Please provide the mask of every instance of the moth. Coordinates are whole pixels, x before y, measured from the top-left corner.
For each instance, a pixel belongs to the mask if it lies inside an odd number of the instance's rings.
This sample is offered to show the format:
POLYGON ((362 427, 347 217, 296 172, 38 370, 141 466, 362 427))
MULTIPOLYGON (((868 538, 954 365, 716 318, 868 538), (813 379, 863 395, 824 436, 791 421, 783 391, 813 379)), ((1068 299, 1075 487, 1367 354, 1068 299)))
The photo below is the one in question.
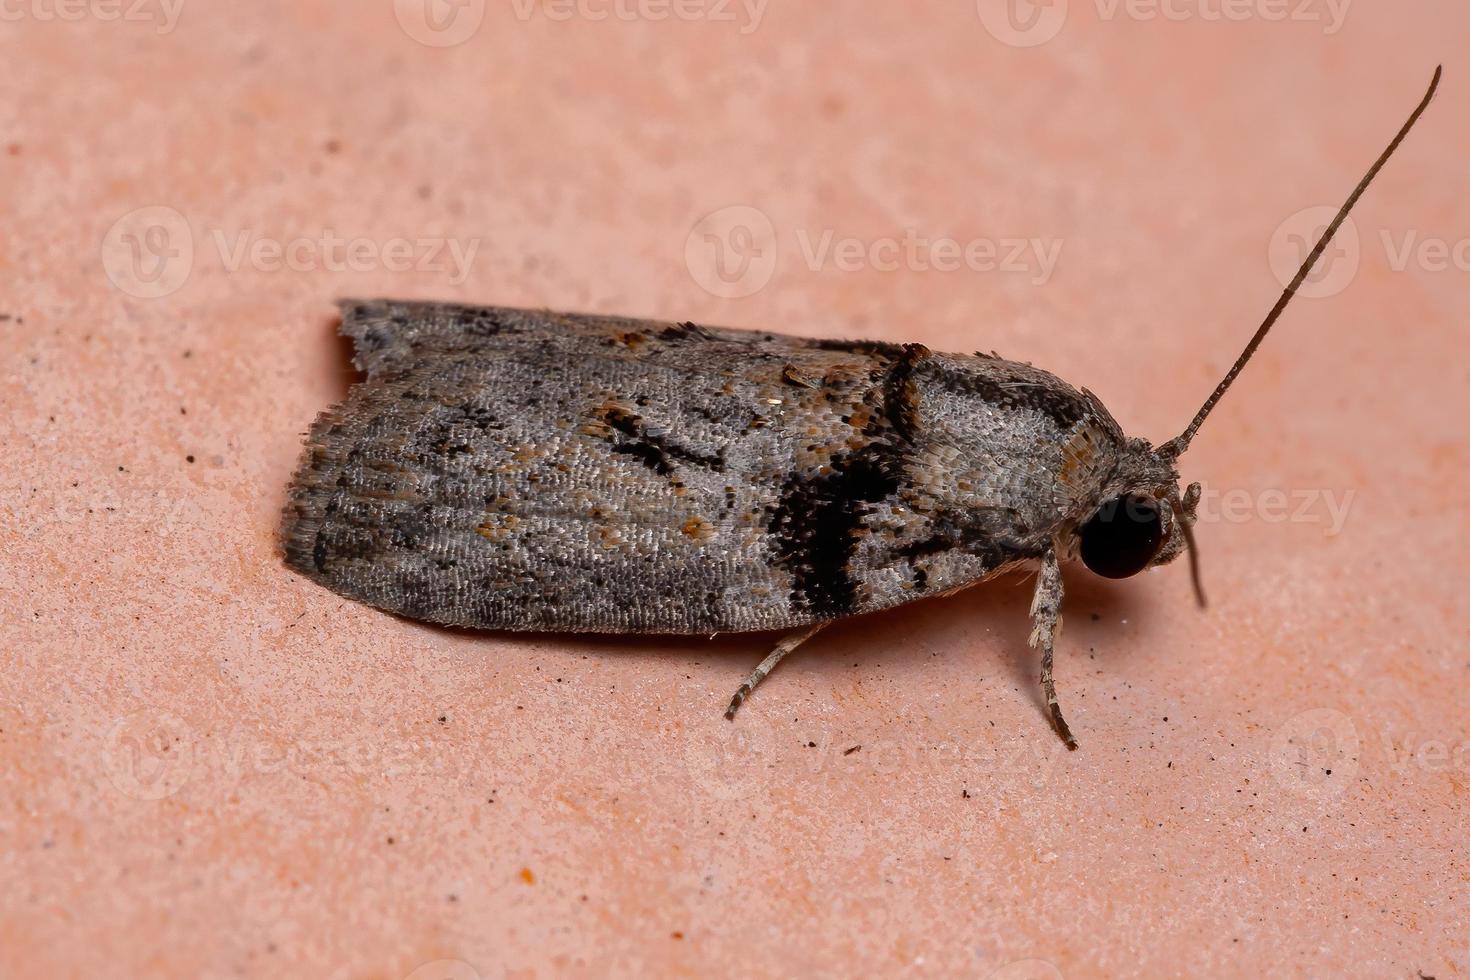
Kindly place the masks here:
POLYGON ((1122 579, 1189 553, 1196 594, 1204 604, 1193 534, 1200 483, 1180 491, 1178 463, 1202 424, 1270 330, 1349 212, 1429 104, 1441 77, 1438 69, 1423 99, 1344 204, 1246 347, 1182 433, 1157 446, 1126 433, 1095 395, 1042 370, 993 355, 939 353, 918 344, 835 341, 671 322, 441 303, 342 300, 340 331, 354 343, 354 363, 367 377, 315 421, 288 496, 281 536, 288 566, 342 595, 399 615, 447 625, 517 631, 701 634, 735 631, 789 631, 735 691, 725 715, 730 718, 778 662, 832 621, 961 590, 1013 568, 1036 570, 1030 644, 1040 648, 1040 680, 1051 723, 1070 749, 1077 745, 1059 707, 1052 667, 1063 597, 1062 563, 1077 559, 1098 576, 1122 579))

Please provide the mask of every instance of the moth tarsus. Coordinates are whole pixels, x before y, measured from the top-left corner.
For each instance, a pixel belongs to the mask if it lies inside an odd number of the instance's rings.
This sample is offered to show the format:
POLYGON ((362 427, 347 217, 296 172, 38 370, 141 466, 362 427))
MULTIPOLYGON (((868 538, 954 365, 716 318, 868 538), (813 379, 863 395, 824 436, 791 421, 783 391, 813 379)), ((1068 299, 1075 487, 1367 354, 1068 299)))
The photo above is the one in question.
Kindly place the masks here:
POLYGON ((825 627, 828 623, 820 622, 803 631, 793 633, 782 639, 767 657, 762 660, 736 691, 731 699, 724 716, 728 720, 733 720, 740 707, 754 690, 785 657, 825 627))
POLYGON ((507 630, 711 635, 729 631, 790 630, 731 697, 728 719, 781 660, 834 620, 955 592, 1010 569, 1038 568, 1031 612, 1047 715, 1069 749, 1077 747, 1057 697, 1052 667, 1063 598, 1061 563, 1077 559, 1103 577, 1124 578, 1190 552, 1192 582, 1204 602, 1192 532, 1201 485, 1179 490, 1178 460, 1322 254, 1336 229, 1427 106, 1441 77, 1438 69, 1425 98, 1356 188, 1243 352, 1181 435, 1158 446, 1126 434, 1096 397, 1042 370, 992 354, 945 354, 914 344, 823 340, 630 318, 391 300, 344 300, 341 327, 366 378, 315 422, 289 495, 281 535, 288 565, 340 594, 401 615, 444 624, 507 630))

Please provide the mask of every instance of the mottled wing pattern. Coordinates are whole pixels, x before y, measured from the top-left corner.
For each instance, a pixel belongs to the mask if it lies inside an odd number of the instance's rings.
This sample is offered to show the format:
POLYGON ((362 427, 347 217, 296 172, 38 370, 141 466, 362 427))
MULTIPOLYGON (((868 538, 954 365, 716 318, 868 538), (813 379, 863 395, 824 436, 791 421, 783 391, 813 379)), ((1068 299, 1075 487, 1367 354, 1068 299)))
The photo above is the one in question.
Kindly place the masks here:
MULTIPOLYGON (((946 437, 973 403, 1028 394, 996 387, 1031 369, 996 360, 992 385, 984 369, 953 372, 952 387, 987 390, 931 399, 925 392, 950 367, 922 347, 820 341, 675 323, 456 305, 354 301, 343 303, 343 327, 368 378, 314 423, 286 511, 282 537, 289 565, 341 594, 400 614, 441 623, 504 629, 699 633, 794 626, 886 607, 964 584, 1041 553, 1051 486, 1040 458, 1035 468, 988 466, 984 447, 961 447, 946 437), (1043 512, 1025 514, 1011 503, 1039 487, 1043 512)), ((1078 424, 1037 409, 1038 426, 1078 424)), ((1075 392, 1052 404, 1052 413, 1074 413, 1075 392)))

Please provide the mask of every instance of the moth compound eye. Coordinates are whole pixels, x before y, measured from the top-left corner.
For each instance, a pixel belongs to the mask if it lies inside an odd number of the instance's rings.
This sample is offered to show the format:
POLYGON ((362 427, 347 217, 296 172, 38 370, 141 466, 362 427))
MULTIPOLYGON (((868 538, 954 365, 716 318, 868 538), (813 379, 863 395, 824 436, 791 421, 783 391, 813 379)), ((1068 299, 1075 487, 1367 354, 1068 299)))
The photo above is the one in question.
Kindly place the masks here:
POLYGON ((1162 515, 1156 501, 1147 497, 1128 495, 1107 502, 1081 529, 1081 557, 1085 565, 1096 574, 1109 578, 1124 578, 1132 576, 1147 568, 1160 551, 1164 540, 1162 515))

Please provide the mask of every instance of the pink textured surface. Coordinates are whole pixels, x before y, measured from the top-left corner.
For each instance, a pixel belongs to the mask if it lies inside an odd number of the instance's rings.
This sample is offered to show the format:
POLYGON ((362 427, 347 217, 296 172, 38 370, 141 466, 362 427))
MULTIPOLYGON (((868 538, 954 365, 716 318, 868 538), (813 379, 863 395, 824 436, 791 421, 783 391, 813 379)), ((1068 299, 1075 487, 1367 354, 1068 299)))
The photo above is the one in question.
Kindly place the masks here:
POLYGON ((0 433, 0 975, 383 977, 855 973, 1021 977, 1184 974, 1460 976, 1470 973, 1467 520, 1467 63, 1470 12, 1456 2, 1328 4, 1166 4, 1184 19, 1075 0, 1055 38, 1027 48, 998 40, 988 0, 918 10, 887 3, 704 5, 704 18, 653 20, 659 4, 490 4, 478 29, 453 48, 416 42, 412 0, 352 3, 189 4, 173 24, 158 1, 121 20, 49 18, 39 2, 0 23, 0 180, 0 433), (1445 60, 1442 96, 1358 211, 1359 264, 1333 267, 1335 296, 1300 300, 1202 434, 1183 469, 1241 506, 1200 526, 1211 609, 1194 609, 1183 564, 1117 584, 1072 571, 1057 674, 1082 750, 1064 753, 1040 712, 1023 582, 1012 579, 833 630, 776 672, 732 726, 720 709, 770 638, 625 640, 461 635, 401 621, 338 599, 283 569, 272 536, 302 430, 348 383, 330 301, 372 293, 614 312, 1002 352, 1094 389, 1131 432, 1162 440, 1182 427, 1280 289, 1266 261, 1272 234, 1299 208, 1337 204, 1445 60), (826 231, 864 244, 913 237, 1060 242, 1056 269, 940 271, 900 255, 898 268, 807 259, 826 231), (234 261, 244 239, 478 242, 466 276, 366 257, 352 269, 305 245, 280 269, 265 253, 234 261), (699 219, 732 204, 757 209, 775 232, 750 296, 713 296, 699 219), (1349 506, 1335 534, 1327 501, 1349 506))

